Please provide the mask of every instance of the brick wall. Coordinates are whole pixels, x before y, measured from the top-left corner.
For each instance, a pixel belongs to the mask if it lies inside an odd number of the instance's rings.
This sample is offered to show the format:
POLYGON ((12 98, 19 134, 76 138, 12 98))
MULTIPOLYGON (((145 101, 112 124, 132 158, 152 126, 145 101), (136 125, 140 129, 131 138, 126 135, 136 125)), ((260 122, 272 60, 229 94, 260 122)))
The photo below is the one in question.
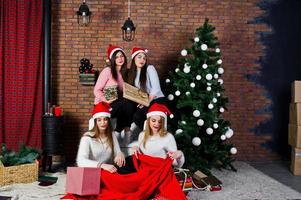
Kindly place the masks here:
POLYGON ((272 134, 264 136, 255 136, 251 129, 265 121, 269 120, 271 116, 267 114, 256 114, 257 110, 271 103, 264 95, 265 89, 247 80, 246 74, 260 74, 260 66, 255 62, 263 53, 264 46, 258 42, 258 35, 254 32, 271 31, 263 24, 254 24, 249 22, 263 13, 256 5, 259 0, 226 0, 222 1, 216 0, 157 0, 131 1, 131 17, 137 28, 136 39, 132 42, 123 42, 121 36, 121 27, 127 17, 127 1, 89 0, 87 2, 92 13, 92 23, 87 27, 79 27, 75 13, 78 10, 81 0, 53 0, 52 5, 52 88, 53 102, 61 106, 65 115, 65 131, 64 135, 67 158, 72 160, 76 153, 80 136, 87 128, 94 97, 92 86, 82 86, 78 80, 78 70, 80 58, 87 57, 99 71, 103 68, 106 57, 106 48, 110 43, 123 46, 128 56, 133 46, 145 47, 149 50, 150 62, 155 65, 163 80, 166 76, 167 71, 174 68, 180 55, 180 51, 186 46, 190 45, 189 39, 193 37, 195 29, 203 24, 205 17, 209 18, 209 22, 216 27, 215 34, 219 39, 223 57, 223 65, 225 70, 224 79, 226 94, 229 98, 228 111, 224 114, 225 118, 231 121, 235 134, 232 141, 238 148, 237 159, 242 160, 260 160, 266 157, 272 159, 277 157, 264 148, 262 144, 269 140, 272 134))

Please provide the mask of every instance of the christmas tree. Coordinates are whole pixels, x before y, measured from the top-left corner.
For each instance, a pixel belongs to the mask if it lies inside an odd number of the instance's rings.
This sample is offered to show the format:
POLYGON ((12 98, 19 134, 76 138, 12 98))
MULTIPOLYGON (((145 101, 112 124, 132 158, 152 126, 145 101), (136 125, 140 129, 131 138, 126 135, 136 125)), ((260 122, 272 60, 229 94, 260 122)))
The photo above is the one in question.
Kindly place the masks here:
POLYGON ((172 128, 175 132, 178 148, 182 150, 185 154, 186 166, 192 170, 200 169, 209 175, 212 167, 219 168, 223 168, 235 170, 231 163, 234 161, 233 154, 237 154, 237 149, 227 140, 233 136, 233 131, 230 127, 230 122, 223 119, 222 114, 226 109, 227 97, 223 95, 224 90, 223 81, 221 77, 224 72, 222 65, 221 52, 219 48, 218 38, 214 36, 213 31, 216 29, 208 23, 208 18, 200 28, 196 29, 195 37, 191 40, 192 46, 181 51, 180 63, 174 71, 170 73, 170 78, 166 79, 167 88, 169 92, 168 98, 176 107, 175 112, 178 117, 177 121, 172 128))

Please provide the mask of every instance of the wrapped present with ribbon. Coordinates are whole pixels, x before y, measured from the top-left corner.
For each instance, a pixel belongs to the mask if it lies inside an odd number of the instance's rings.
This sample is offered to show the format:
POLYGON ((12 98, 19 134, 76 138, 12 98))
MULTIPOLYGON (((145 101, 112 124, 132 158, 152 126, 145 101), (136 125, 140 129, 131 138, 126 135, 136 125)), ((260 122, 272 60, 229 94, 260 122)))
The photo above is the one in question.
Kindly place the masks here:
POLYGON ((133 101, 137 103, 145 106, 149 106, 149 97, 147 93, 145 92, 144 92, 138 88, 131 85, 127 83, 124 83, 123 92, 123 97, 129 100, 133 101))
POLYGON ((115 86, 108 86, 104 88, 104 96, 107 101, 113 101, 117 99, 118 98, 118 94, 117 87, 115 86))
POLYGON ((183 191, 189 191, 191 190, 193 185, 192 181, 192 177, 189 177, 187 174, 188 171, 189 173, 189 169, 177 168, 176 167, 175 172, 176 176, 179 183, 180 184, 183 191))

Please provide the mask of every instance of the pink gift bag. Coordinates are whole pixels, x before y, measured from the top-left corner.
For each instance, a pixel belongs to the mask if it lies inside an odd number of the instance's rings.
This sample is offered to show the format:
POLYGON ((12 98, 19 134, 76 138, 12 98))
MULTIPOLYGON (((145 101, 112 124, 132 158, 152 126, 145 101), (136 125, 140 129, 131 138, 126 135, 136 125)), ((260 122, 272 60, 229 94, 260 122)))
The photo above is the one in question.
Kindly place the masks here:
POLYGON ((69 193, 85 196, 83 195, 96 195, 99 193, 100 189, 100 178, 101 172, 100 174, 101 169, 97 168, 76 167, 68 167, 67 169, 66 188, 66 192, 69 193))

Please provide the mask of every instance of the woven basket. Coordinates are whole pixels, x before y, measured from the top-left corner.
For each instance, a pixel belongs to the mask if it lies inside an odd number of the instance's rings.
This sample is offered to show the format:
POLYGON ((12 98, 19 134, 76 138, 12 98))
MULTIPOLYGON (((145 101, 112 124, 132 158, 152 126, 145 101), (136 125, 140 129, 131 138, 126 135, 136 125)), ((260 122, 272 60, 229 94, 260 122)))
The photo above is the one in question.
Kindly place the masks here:
POLYGON ((39 165, 38 161, 33 162, 35 163, 25 164, 14 166, 4 167, 4 166, 0 160, 0 186, 2 186, 17 183, 30 183, 36 181, 38 178, 38 173, 39 165))

